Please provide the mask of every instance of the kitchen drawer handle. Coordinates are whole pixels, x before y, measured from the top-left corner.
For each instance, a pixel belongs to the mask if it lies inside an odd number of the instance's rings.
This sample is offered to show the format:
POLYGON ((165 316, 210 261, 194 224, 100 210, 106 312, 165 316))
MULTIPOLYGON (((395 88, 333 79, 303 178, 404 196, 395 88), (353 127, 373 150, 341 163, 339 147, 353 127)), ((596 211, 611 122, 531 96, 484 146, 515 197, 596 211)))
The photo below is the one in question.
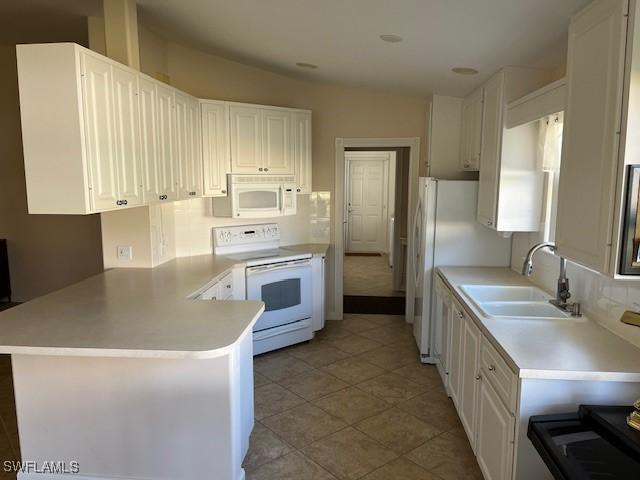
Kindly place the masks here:
POLYGON ((265 170, 261 167, 257 170, 261 171, 265 170))
POLYGON ((164 195, 160 195, 159 198, 159 200, 165 200, 169 197, 165 194, 164 195))
POLYGON ((223 194, 226 194, 228 192, 225 190, 221 190, 222 195, 223 194))
POLYGON ((128 203, 128 201, 127 200, 123 200, 122 203, 123 205, 127 205, 128 203))
POLYGON ((122 205, 122 201, 121 200, 117 200, 116 203, 117 206, 121 206, 122 205))
POLYGON ((461 319, 465 317, 464 316, 463 312, 457 312, 457 316, 461 319))
POLYGON ((264 168, 264 171, 269 171, 269 168, 264 168))
POLYGON ((476 380, 481 380, 482 376, 479 372, 475 377, 476 380))
POLYGON ((495 365, 490 365, 488 369, 491 372, 496 370, 496 369, 495 365))

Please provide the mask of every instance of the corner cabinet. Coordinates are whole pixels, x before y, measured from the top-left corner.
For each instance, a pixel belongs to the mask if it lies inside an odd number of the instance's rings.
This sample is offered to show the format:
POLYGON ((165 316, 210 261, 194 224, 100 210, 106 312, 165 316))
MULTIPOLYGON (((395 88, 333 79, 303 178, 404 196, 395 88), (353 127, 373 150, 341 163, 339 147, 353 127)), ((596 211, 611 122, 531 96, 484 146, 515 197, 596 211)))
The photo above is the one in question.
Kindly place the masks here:
POLYGON ((517 67, 507 67, 494 75, 483 86, 483 95, 480 149, 479 184, 477 218, 480 223, 488 227, 502 232, 537 231, 540 226, 541 204, 543 185, 543 173, 535 159, 537 132, 533 124, 523 128, 505 129, 505 115, 507 104, 545 85, 549 79, 549 73, 543 70, 517 67), (522 151, 530 151, 531 155, 522 155, 522 151))
POLYGON ((294 133, 293 137, 294 143, 294 153, 295 175, 297 186, 297 193, 304 194, 310 194, 312 191, 312 114, 310 110, 299 110, 294 112, 293 117, 293 123, 294 133))
POLYGON ((624 173, 619 160, 621 133, 628 137, 622 130, 625 58, 625 49, 632 55, 634 48, 627 48, 628 0, 598 0, 572 18, 569 28, 569 41, 567 63, 567 109, 564 119, 563 147, 559 188, 556 239, 559 254, 589 268, 607 274, 614 274, 616 270, 613 246, 618 241, 615 233, 616 213, 620 214, 622 194, 616 195, 616 187, 624 173))

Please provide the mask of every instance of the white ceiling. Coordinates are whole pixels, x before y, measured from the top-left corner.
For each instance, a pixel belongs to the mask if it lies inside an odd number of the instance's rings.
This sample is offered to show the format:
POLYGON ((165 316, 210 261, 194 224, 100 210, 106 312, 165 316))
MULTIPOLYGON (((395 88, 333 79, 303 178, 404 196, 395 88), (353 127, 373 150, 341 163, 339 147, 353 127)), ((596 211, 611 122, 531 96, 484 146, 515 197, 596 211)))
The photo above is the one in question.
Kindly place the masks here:
MULTIPOLYGON (((504 65, 523 65, 553 67, 563 64, 566 53, 566 34, 569 17, 591 0, 138 0, 140 18, 148 26, 170 38, 228 58, 280 72, 340 84, 373 88, 402 93, 423 95, 431 92, 463 96, 504 65), (455 66, 472 67, 480 71, 479 75, 471 77, 456 75, 449 70, 455 66), (378 38, 382 34, 399 34, 405 39, 400 43, 385 43, 378 38), (311 71, 302 70, 295 66, 296 61, 317 64, 319 69, 311 71)), ((1 0, 0 14, 13 13, 59 12, 99 15, 101 0, 1 0)))
POLYGON ((438 93, 462 96, 504 65, 526 65, 552 67, 563 63, 566 52, 566 35, 569 17, 590 1, 585 0, 181 0, 138 0, 142 18, 160 31, 209 51, 250 64, 325 81, 413 94, 438 93), (452 73, 450 69, 456 66, 474 67, 481 72, 477 77, 464 77, 452 73), (405 41, 393 44, 380 41, 379 34, 400 34, 405 41), (317 63, 319 70, 300 71, 295 62, 317 63))

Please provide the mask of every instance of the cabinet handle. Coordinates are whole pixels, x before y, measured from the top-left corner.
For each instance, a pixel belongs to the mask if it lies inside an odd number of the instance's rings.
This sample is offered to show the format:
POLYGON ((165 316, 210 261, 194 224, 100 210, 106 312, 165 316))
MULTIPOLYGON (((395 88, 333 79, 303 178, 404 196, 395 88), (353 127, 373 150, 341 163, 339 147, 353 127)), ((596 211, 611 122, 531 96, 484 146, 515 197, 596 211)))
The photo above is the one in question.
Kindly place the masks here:
POLYGON ((160 195, 159 198, 159 200, 165 200, 169 197, 165 194, 164 195, 160 195))
POLYGON ((299 188, 297 188, 297 192, 301 192, 301 189, 299 188))
POLYGON ((123 205, 127 205, 128 203, 128 201, 127 200, 123 200, 122 203, 123 205))
POLYGON ((461 312, 457 312, 457 316, 461 319, 464 318, 464 314, 461 312))
POLYGON ((264 171, 269 171, 269 168, 264 168, 264 171))
POLYGON ((265 170, 261 167, 257 170, 261 171, 265 170))
POLYGON ((488 369, 491 372, 496 370, 496 369, 495 365, 490 365, 488 369))
POLYGON ((481 380, 482 376, 479 372, 475 377, 476 380, 481 380))
POLYGON ((225 190, 221 190, 222 195, 223 194, 226 194, 228 192, 225 190))
POLYGON ((121 206, 122 205, 122 201, 121 200, 117 200, 116 203, 117 206, 121 206))
POLYGON ((226 287, 227 289, 231 289, 231 285, 229 284, 227 284, 226 287))
POLYGON ((469 163, 465 163, 464 166, 464 168, 469 168, 470 166, 470 164, 469 163))
POLYGON ((491 221, 487 221, 487 225, 490 226, 494 225, 493 224, 493 222, 491 221))

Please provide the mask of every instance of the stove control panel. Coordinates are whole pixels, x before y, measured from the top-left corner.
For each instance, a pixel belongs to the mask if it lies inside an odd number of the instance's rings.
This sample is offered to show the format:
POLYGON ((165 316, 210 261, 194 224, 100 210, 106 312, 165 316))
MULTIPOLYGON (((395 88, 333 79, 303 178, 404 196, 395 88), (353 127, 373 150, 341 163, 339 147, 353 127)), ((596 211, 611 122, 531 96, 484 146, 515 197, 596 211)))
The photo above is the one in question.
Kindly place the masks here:
POLYGON ((234 226, 214 228, 214 238, 215 246, 238 246, 252 244, 257 244, 265 242, 276 242, 280 240, 280 233, 278 224, 260 224, 256 225, 234 226))

